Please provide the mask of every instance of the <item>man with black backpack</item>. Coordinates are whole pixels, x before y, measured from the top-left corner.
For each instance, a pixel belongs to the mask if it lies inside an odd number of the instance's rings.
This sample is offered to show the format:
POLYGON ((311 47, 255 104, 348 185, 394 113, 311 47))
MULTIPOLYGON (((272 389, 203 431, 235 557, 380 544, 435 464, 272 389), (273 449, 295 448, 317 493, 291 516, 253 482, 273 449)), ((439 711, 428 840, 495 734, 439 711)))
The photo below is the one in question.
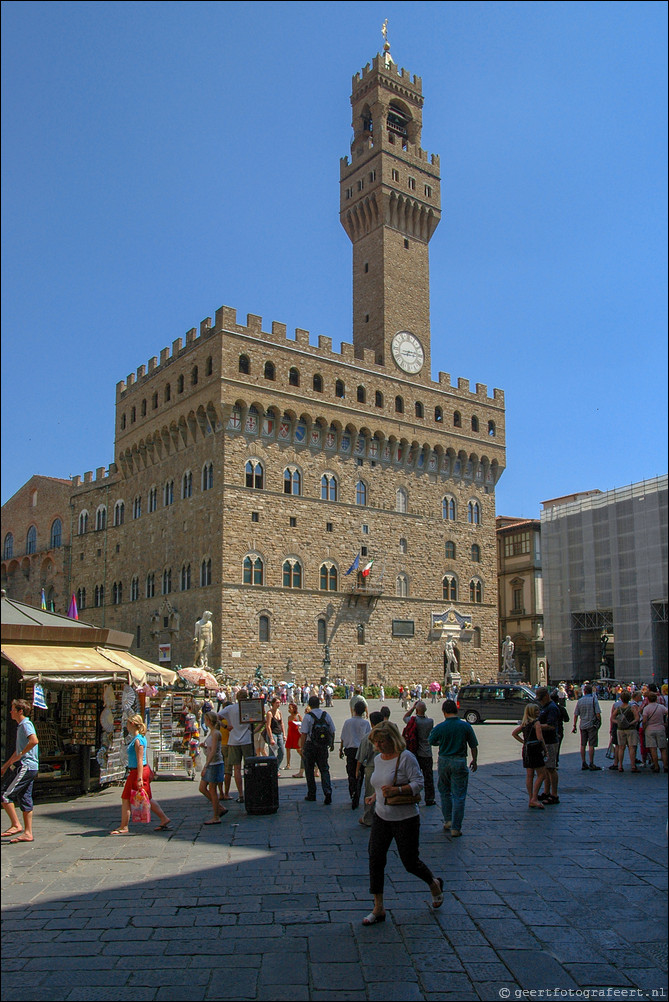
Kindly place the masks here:
POLYGON ((335 726, 329 714, 324 710, 319 711, 320 701, 318 696, 311 696, 308 701, 309 709, 305 714, 301 727, 301 745, 300 749, 307 783, 307 801, 316 801, 315 767, 319 768, 325 805, 332 804, 332 789, 328 758, 330 750, 334 749, 335 726))

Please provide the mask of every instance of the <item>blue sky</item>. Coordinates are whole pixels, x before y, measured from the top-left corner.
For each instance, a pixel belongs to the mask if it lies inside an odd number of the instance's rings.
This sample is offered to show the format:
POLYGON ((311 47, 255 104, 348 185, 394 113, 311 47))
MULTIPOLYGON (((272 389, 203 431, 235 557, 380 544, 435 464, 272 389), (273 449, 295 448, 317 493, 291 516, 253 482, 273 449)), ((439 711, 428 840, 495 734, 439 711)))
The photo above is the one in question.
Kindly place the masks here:
POLYGON ((425 97, 423 147, 441 156, 443 220, 431 243, 432 369, 506 390, 507 470, 498 484, 497 513, 538 517, 541 500, 578 490, 611 488, 666 472, 666 253, 666 4, 653 2, 523 3, 397 2, 191 3, 2 3, 3 198, 2 501, 34 474, 69 477, 113 460, 115 384, 223 304, 263 316, 265 329, 275 320, 341 341, 351 341, 351 247, 338 219, 339 159, 350 150, 350 79, 381 47, 382 19, 387 18, 395 62, 422 77, 425 97))

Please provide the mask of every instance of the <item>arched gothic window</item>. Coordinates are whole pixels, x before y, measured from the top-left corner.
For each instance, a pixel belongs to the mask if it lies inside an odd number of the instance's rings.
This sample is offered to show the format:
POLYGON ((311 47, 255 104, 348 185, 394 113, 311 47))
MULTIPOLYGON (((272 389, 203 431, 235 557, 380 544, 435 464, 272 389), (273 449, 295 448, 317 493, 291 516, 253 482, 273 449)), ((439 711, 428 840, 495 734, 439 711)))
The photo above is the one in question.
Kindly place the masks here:
POLYGON ((444 600, 456 601, 458 596, 457 591, 457 578, 453 575, 445 575, 442 581, 442 591, 444 600))
POLYGON ((170 568, 166 568, 163 572, 162 581, 162 595, 170 594, 172 590, 172 577, 170 568))
POLYGON ((284 471, 284 494, 301 495, 302 480, 300 471, 295 467, 287 467, 284 471))
POLYGON ((454 427, 460 428, 462 425, 462 420, 460 411, 455 411, 453 417, 453 423, 454 427))
POLYGON ((119 526, 124 524, 124 503, 121 499, 115 503, 114 512, 114 526, 119 526))
POLYGON ((359 480, 356 485, 356 504, 359 506, 366 506, 367 502, 367 487, 365 483, 361 480, 359 480))
POLYGON ((483 599, 483 589, 481 581, 477 579, 472 579, 469 586, 470 592, 470 602, 477 603, 482 603, 483 599))
POLYGON ((245 557, 243 564, 243 583, 250 585, 263 585, 263 580, 264 566, 261 558, 256 555, 249 555, 245 557))
POLYGON ((456 501, 452 496, 448 495, 442 499, 442 519, 452 521, 456 520, 457 510, 456 501))
POLYGON ((139 600, 139 579, 137 575, 134 575, 131 581, 130 601, 134 602, 139 600))
POLYGON ((245 374, 250 374, 250 361, 248 355, 243 354, 239 356, 239 372, 245 374))
POLYGON ((122 582, 114 582, 112 588, 112 603, 115 605, 121 604, 122 600, 122 582))
POLYGON ((189 470, 183 474, 182 481, 182 498, 187 499, 192 497, 192 472, 189 470))
POLYGON ((291 367, 289 370, 289 385, 294 386, 300 386, 300 377, 299 370, 295 367, 291 367))
POLYGON ((337 501, 337 490, 338 486, 336 477, 331 474, 324 474, 321 479, 321 499, 329 501, 337 501))
POLYGON ((155 594, 155 574, 152 572, 148 572, 146 580, 146 598, 153 598, 155 594))
POLYGON ((181 581, 180 583, 181 591, 185 591, 191 589, 191 564, 183 564, 181 570, 181 581))
POLYGON ((170 480, 165 483, 164 488, 164 507, 170 506, 174 500, 174 481, 170 480))
POLYGON ((259 641, 263 643, 268 643, 270 640, 270 618, 266 615, 259 615, 258 636, 259 641))
POLYGON ((470 501, 468 504, 468 523, 476 525, 480 524, 480 504, 476 501, 470 501))
POLYGON ((404 413, 404 403, 403 398, 398 394, 395 399, 395 413, 404 413))
POLYGON ((454 560, 456 557, 456 545, 454 541, 448 540, 445 544, 445 558, 448 560, 454 560))
POLYGON ((283 566, 283 587, 290 588, 302 588, 302 565, 297 559, 289 558, 284 561, 283 566))
POLYGON ((407 513, 408 509, 408 493, 406 489, 401 487, 396 490, 396 511, 400 513, 407 513))
POLYGON ((267 360, 264 367, 264 376, 266 380, 275 381, 275 367, 273 363, 267 360))
POLYGON ((56 517, 51 527, 50 544, 51 548, 59 548, 62 544, 62 523, 60 519, 56 517))
POLYGON ((88 522, 88 514, 87 510, 83 510, 79 515, 78 526, 78 534, 82 535, 87 532, 88 522))
POLYGON ((133 503, 133 519, 140 519, 141 515, 142 500, 140 494, 134 498, 133 503))
POLYGON ((472 416, 471 421, 471 427, 473 432, 478 432, 479 430, 479 420, 477 416, 472 416))
POLYGON ((480 548, 478 544, 472 544, 471 549, 471 558, 472 562, 480 562, 481 558, 480 553, 480 548))
POLYGON ((204 558, 201 564, 200 585, 203 587, 211 585, 212 581, 212 563, 211 558, 204 558))
POLYGON ((96 531, 103 531, 106 527, 106 508, 104 505, 100 505, 96 512, 96 531))
POLYGON ((408 597, 409 593, 409 583, 407 575, 405 573, 401 573, 397 576, 396 583, 396 595, 399 597, 408 597))
POLYGON ((202 490, 205 491, 213 488, 213 463, 210 462, 205 464, 202 469, 202 490))
POLYGON ((320 393, 323 392, 323 380, 321 374, 315 374, 313 377, 313 390, 320 393))
POLYGON ((335 396, 339 398, 345 398, 345 387, 343 381, 337 380, 335 384, 335 396))
POLYGON ((77 607, 79 611, 85 609, 86 605, 86 587, 81 587, 77 589, 76 596, 77 607))
POLYGON ((366 395, 365 386, 359 385, 356 392, 357 397, 357 401, 361 403, 366 403, 366 395))
POLYGON ((338 586, 338 574, 336 566, 329 562, 321 565, 319 574, 320 590, 327 591, 336 591, 338 586))
POLYGON ((29 527, 26 538, 26 554, 30 555, 36 553, 37 533, 36 527, 34 525, 29 527))
POLYGON ((254 459, 247 461, 245 468, 245 484, 247 488, 258 489, 263 489, 264 481, 264 473, 262 464, 259 460, 254 459))
POLYGON ((5 537, 4 541, 3 552, 3 559, 9 559, 13 557, 14 544, 13 535, 11 532, 8 532, 5 537))

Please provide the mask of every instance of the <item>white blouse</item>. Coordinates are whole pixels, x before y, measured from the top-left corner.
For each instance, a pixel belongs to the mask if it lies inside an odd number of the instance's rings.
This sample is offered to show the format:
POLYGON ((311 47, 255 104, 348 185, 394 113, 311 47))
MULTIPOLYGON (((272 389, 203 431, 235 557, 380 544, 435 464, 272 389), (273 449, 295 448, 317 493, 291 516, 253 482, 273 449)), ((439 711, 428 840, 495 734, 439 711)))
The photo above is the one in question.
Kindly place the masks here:
POLYGON ((397 779, 394 783, 395 771, 398 765, 398 758, 384 759, 378 754, 374 760, 374 770, 371 777, 371 782, 376 794, 375 812, 380 818, 390 821, 401 821, 415 816, 419 813, 418 804, 394 805, 385 805, 382 787, 388 785, 405 786, 411 786, 411 790, 415 794, 423 790, 424 780, 418 761, 411 752, 405 750, 401 753, 397 775, 397 779))

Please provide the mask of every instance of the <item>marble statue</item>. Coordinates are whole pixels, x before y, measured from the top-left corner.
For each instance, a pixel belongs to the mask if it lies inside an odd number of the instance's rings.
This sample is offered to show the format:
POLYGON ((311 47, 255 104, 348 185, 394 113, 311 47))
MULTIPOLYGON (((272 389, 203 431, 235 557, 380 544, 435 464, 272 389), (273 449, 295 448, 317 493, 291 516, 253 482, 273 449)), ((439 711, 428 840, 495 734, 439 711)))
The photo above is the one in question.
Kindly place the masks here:
POLYGON ((194 649, 194 667, 208 668, 208 659, 209 653, 213 640, 213 627, 211 621, 212 613, 209 611, 205 611, 200 619, 196 621, 193 641, 194 649))
POLYGON ((501 651, 502 653, 502 671, 507 672, 515 670, 514 657, 514 652, 515 646, 509 635, 507 635, 502 645, 501 651))

